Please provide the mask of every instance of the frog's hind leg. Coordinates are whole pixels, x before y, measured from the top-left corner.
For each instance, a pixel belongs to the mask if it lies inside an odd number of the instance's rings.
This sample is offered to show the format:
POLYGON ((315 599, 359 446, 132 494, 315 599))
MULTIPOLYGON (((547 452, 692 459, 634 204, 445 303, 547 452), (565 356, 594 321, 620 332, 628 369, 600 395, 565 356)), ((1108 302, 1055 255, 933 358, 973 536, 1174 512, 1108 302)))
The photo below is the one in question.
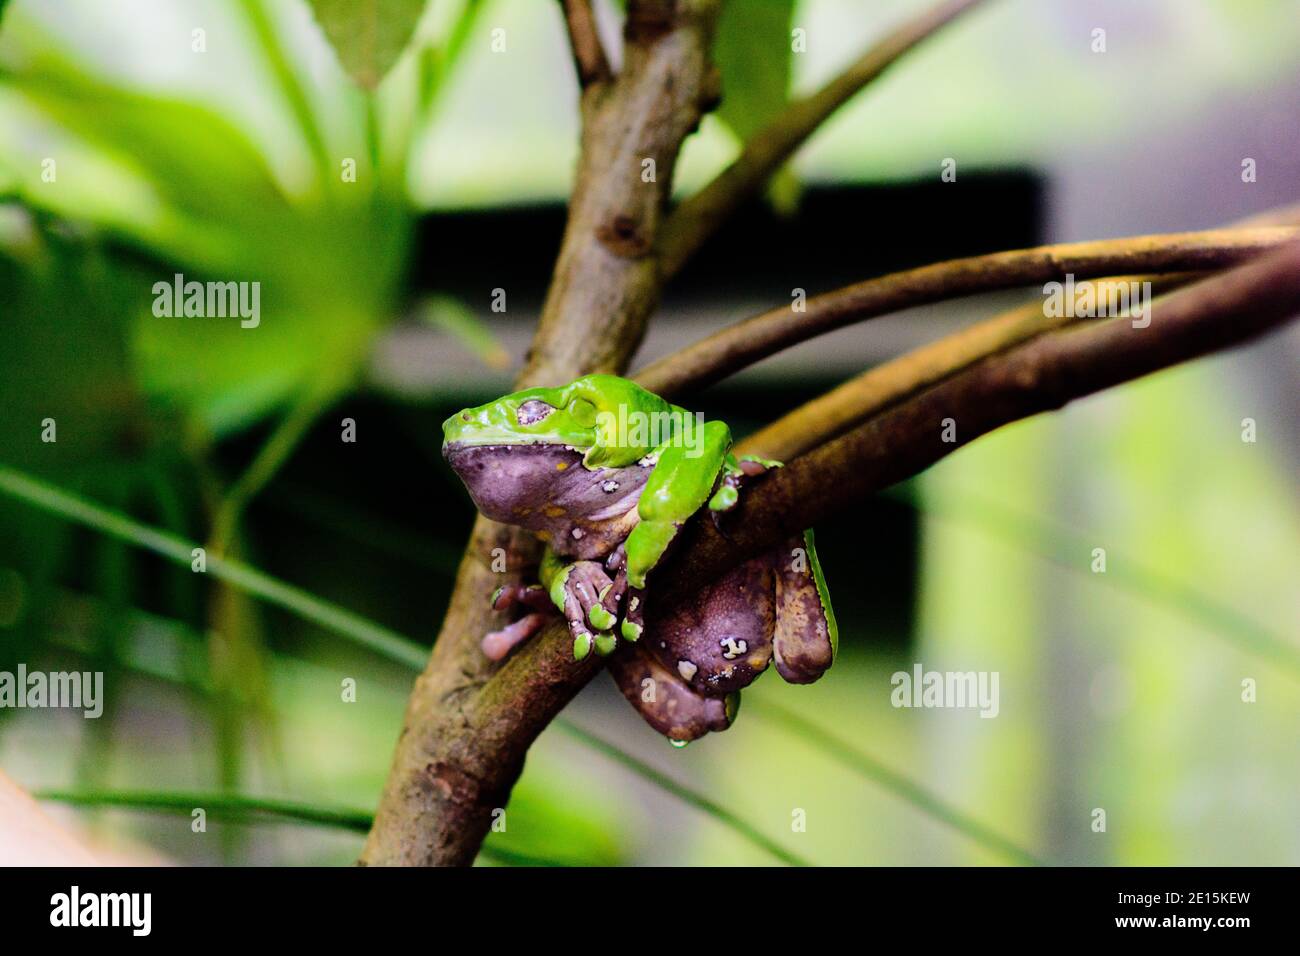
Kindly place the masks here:
POLYGON ((705 696, 697 693, 675 673, 668 669, 642 646, 623 644, 609 660, 608 668, 620 691, 653 729, 676 743, 683 744, 709 733, 727 729, 734 719, 739 705, 739 692, 723 698, 705 696))
POLYGON ((642 642, 664 667, 673 671, 696 693, 718 698, 751 684, 768 666, 772 657, 772 638, 775 625, 774 586, 770 559, 766 554, 742 564, 697 590, 691 598, 670 609, 652 609, 642 642))
POLYGON ((514 647, 531 637, 542 627, 549 617, 548 613, 532 612, 503 628, 489 633, 482 639, 481 646, 484 653, 490 660, 497 661, 504 659, 514 647))
POLYGON ((773 552, 773 568, 776 586, 776 625, 773 647, 776 668, 785 681, 798 684, 815 682, 831 665, 836 652, 837 628, 826 585, 816 553, 811 530, 793 539, 778 553, 773 552))
POLYGON ((488 633, 481 641, 481 647, 485 655, 494 662, 505 658, 514 647, 531 637, 545 622, 554 609, 546 589, 536 584, 509 583, 498 589, 492 596, 491 605, 494 610, 507 611, 520 604, 532 611, 505 627, 488 633))

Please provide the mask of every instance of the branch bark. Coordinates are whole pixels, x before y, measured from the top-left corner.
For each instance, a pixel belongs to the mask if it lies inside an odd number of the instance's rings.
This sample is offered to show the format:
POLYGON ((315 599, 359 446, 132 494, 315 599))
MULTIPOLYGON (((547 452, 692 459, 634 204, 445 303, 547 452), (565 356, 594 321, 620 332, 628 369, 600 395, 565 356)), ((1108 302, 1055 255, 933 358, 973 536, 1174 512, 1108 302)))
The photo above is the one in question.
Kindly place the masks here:
POLYGON ((1235 264, 1299 237, 1300 229, 1288 226, 1251 229, 1228 229, 1043 246, 948 261, 882 276, 809 299, 803 313, 785 305, 732 325, 639 371, 634 377, 646 388, 666 397, 703 387, 794 344, 847 325, 911 307, 975 293, 1063 279, 1068 273, 1082 279, 1129 273, 1198 271, 1235 264))
MULTIPOLYGON (((608 83, 592 83, 583 90, 581 152, 565 234, 539 326, 517 385, 558 385, 591 371, 622 371, 637 347, 659 296, 658 270, 653 251, 679 148, 716 96, 708 55, 718 0, 631 0, 625 26, 625 67, 608 83), (644 178, 645 160, 652 160, 655 175, 644 178)), ((574 664, 570 648, 541 635, 501 667, 493 666, 479 650, 481 635, 505 623, 502 615, 489 610, 488 597, 498 585, 518 580, 536 561, 540 547, 533 536, 481 519, 475 524, 428 667, 416 681, 376 818, 359 860, 365 865, 466 865, 472 862, 490 826, 494 809, 505 806, 531 742, 594 672, 596 663, 574 664), (492 570, 496 548, 511 562, 503 575, 492 570)))
POLYGON ((819 91, 790 105, 746 144, 737 159, 699 192, 682 202, 672 214, 664 230, 659 267, 665 280, 672 277, 725 220, 762 188, 767 181, 832 114, 913 48, 983 0, 946 0, 896 28, 819 91))

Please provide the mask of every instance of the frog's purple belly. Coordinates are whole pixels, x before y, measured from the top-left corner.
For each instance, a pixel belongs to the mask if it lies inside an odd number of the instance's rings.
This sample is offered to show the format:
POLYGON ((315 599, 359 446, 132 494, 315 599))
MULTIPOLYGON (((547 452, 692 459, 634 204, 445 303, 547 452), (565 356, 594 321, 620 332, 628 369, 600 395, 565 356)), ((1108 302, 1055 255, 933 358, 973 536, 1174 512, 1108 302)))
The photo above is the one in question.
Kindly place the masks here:
POLYGON ((544 539, 557 554, 582 559, 601 559, 618 546, 634 526, 636 505, 651 469, 636 464, 625 468, 588 470, 582 463, 582 451, 567 446, 546 444, 526 445, 459 445, 450 442, 444 446, 444 457, 464 482, 480 512, 491 519, 531 530, 544 539))

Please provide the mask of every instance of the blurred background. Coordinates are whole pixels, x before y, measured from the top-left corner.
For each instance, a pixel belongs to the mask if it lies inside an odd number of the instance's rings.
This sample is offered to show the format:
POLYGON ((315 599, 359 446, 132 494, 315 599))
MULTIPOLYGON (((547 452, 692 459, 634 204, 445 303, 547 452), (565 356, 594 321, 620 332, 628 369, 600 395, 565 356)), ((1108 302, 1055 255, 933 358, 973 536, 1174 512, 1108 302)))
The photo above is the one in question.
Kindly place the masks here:
MULTIPOLYGON (((351 82, 303 0, 11 0, 0 34, 0 669, 103 671, 105 715, 0 709, 0 767, 65 824, 111 858, 196 864, 344 864, 354 860, 385 776, 420 650, 436 632, 473 511, 440 457, 440 422, 450 411, 506 391, 534 326, 562 230, 577 141, 576 84, 556 3, 527 0, 432 0, 407 51, 372 96, 351 82), (155 316, 153 284, 186 279, 261 282, 261 321, 155 316), (270 576, 232 580, 191 572, 188 554, 200 545, 270 576), (60 490, 142 525, 104 535, 60 490), (145 528, 166 532, 176 561, 139 546, 145 528), (206 832, 191 826, 195 806, 210 809, 206 832)), ((677 751, 649 730, 601 675, 540 740, 482 863, 766 864, 781 858, 821 864, 1294 864, 1300 861, 1300 695, 1297 332, 1293 329, 1243 350, 1180 368, 1001 431, 817 532, 842 634, 838 665, 813 687, 758 681, 733 729, 677 751), (928 669, 999 672, 1001 713, 891 708, 890 676, 919 662, 928 669)), ((670 288, 637 365, 775 303, 930 260, 1045 242, 1213 227, 1300 198, 1300 3, 1295 0, 993 0, 914 53, 836 117, 670 288), (957 160, 957 182, 939 182, 943 160, 957 160)), ((704 184, 789 96, 814 89, 924 0, 732 0, 717 38, 727 100, 687 143, 675 179, 680 194, 704 184), (806 30, 807 52, 790 53, 791 28, 806 30)), ((1037 294, 1030 289, 910 311, 810 341, 686 402, 744 433, 860 370, 1037 294)), ((600 2, 601 27, 617 52, 619 5, 600 2)))

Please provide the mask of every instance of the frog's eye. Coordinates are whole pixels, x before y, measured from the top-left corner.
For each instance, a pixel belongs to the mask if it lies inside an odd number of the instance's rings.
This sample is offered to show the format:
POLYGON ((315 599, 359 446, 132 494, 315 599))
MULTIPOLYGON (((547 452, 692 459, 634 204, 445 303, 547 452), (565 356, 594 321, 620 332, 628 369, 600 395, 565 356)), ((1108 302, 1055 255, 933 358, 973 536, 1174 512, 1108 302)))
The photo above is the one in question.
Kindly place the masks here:
POLYGON ((529 426, 539 423, 551 414, 555 409, 547 403, 537 399, 532 399, 521 403, 516 412, 516 417, 520 426, 529 426))

